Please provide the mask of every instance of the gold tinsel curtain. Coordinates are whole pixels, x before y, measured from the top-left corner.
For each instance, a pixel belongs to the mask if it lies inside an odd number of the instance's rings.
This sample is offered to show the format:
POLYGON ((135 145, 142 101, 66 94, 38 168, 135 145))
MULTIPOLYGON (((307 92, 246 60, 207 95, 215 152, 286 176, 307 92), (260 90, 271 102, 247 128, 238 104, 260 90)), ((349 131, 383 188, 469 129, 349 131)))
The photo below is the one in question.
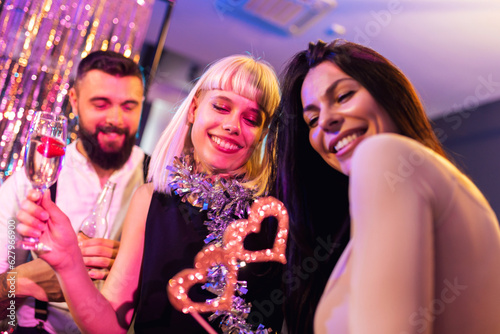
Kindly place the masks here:
MULTIPOLYGON (((138 62, 140 53, 148 26, 154 0, 0 0, 0 170, 0 183, 14 171, 23 165, 25 141, 31 119, 35 111, 41 110, 67 114, 70 122, 74 117, 68 109, 67 94, 79 60, 90 52, 96 50, 114 50, 138 62)), ((71 140, 75 138, 75 134, 71 132, 71 140)))

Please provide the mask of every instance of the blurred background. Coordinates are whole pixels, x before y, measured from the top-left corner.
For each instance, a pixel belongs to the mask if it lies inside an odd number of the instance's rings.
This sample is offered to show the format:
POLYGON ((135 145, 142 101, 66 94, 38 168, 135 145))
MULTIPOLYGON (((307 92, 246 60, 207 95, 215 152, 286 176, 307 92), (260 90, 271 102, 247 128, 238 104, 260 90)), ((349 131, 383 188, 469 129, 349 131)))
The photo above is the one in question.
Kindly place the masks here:
MULTIPOLYGON (((61 14, 60 8, 53 19, 60 27, 62 19, 74 23, 67 27, 68 31, 82 36, 80 51, 72 54, 75 64, 85 49, 112 48, 139 60, 149 77, 147 96, 139 140, 140 146, 150 154, 160 134, 171 118, 179 101, 187 94, 193 82, 210 62, 230 54, 249 53, 268 61, 279 74, 287 60, 297 52, 306 49, 309 42, 341 38, 371 47, 394 62, 411 80, 422 98, 429 116, 434 123, 436 133, 455 161, 473 180, 484 193, 496 212, 500 215, 500 178, 496 173, 500 168, 500 157, 496 152, 500 145, 500 0, 177 0, 51 0, 0 0, 0 13, 3 19, 0 72, 6 69, 9 59, 20 60, 8 50, 8 40, 16 41, 23 35, 6 30, 6 14, 10 10, 10 25, 14 11, 22 11, 23 6, 40 2, 40 10, 49 3, 75 5, 75 13, 88 11, 88 18, 76 20, 77 14, 61 14), (104 20, 108 22, 108 30, 102 29, 104 20), (91 31, 96 23, 100 30, 91 31)), ((0 153, 3 160, 0 171, 7 176, 16 166, 13 151, 19 161, 23 143, 22 126, 17 139, 12 139, 12 132, 30 116, 19 113, 19 107, 7 110, 2 99, 2 117, 0 153)), ((65 110, 64 94, 71 81, 72 68, 65 62, 67 76, 57 85, 60 105, 52 107, 54 111, 65 110)), ((68 38, 67 45, 77 45, 68 38)))

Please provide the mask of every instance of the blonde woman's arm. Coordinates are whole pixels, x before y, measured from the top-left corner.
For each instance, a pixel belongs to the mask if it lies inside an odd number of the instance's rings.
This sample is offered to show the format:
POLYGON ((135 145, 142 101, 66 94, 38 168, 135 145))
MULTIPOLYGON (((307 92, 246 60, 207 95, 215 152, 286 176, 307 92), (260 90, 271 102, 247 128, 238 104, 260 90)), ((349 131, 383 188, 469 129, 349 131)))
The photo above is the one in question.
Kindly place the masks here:
POLYGON ((120 250, 106 282, 101 293, 95 287, 88 275, 76 237, 69 220, 48 197, 44 196, 41 208, 35 204, 40 193, 34 192, 28 193, 29 201, 23 202, 18 217, 21 223, 18 227, 18 231, 23 235, 30 236, 40 235, 41 242, 50 247, 52 251, 39 253, 39 256, 50 264, 55 270, 68 305, 76 323, 83 332, 92 333, 126 333, 130 324, 135 306, 143 249, 145 225, 153 188, 145 185, 137 189, 132 199, 124 224, 120 250))

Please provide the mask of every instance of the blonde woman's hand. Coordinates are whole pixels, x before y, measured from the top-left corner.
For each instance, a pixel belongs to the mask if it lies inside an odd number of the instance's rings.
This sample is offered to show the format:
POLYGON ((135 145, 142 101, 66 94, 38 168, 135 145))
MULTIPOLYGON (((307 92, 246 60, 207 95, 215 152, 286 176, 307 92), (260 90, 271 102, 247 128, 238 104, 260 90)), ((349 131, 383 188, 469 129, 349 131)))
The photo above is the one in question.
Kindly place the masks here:
POLYGON ((63 270, 75 264, 75 261, 81 261, 82 256, 79 248, 76 235, 69 219, 50 199, 50 192, 46 191, 43 195, 37 190, 29 190, 27 197, 21 204, 20 210, 17 214, 18 223, 17 228, 18 233, 25 237, 39 237, 40 242, 45 246, 45 250, 37 252, 38 256, 51 265, 56 271, 63 270), (37 203, 42 195, 41 204, 37 203))

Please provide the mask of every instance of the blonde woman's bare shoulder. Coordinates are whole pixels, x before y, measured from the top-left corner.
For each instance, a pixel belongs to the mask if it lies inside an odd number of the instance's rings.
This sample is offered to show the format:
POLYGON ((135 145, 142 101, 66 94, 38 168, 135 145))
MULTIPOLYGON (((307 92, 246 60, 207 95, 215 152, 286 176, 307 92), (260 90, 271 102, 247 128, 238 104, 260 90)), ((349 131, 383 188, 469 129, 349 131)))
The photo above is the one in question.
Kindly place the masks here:
POLYGON ((154 191, 154 187, 152 183, 145 183, 136 189, 134 196, 137 197, 145 197, 150 198, 152 195, 154 191))
POLYGON ((136 193, 139 193, 144 196, 148 195, 150 196, 152 195, 154 191, 154 187, 152 183, 151 182, 141 185, 138 189, 137 187, 136 193))
POLYGON ((145 226, 145 224, 151 201, 154 188, 149 183, 140 186, 135 192, 132 197, 130 205, 128 209, 124 224, 124 234, 132 225, 134 229, 145 226), (138 223, 142 222, 143 224, 138 223))
POLYGON ((137 188, 132 198, 131 206, 135 206, 140 205, 140 206, 144 206, 148 208, 154 191, 154 187, 153 187, 152 183, 146 183, 137 188))

